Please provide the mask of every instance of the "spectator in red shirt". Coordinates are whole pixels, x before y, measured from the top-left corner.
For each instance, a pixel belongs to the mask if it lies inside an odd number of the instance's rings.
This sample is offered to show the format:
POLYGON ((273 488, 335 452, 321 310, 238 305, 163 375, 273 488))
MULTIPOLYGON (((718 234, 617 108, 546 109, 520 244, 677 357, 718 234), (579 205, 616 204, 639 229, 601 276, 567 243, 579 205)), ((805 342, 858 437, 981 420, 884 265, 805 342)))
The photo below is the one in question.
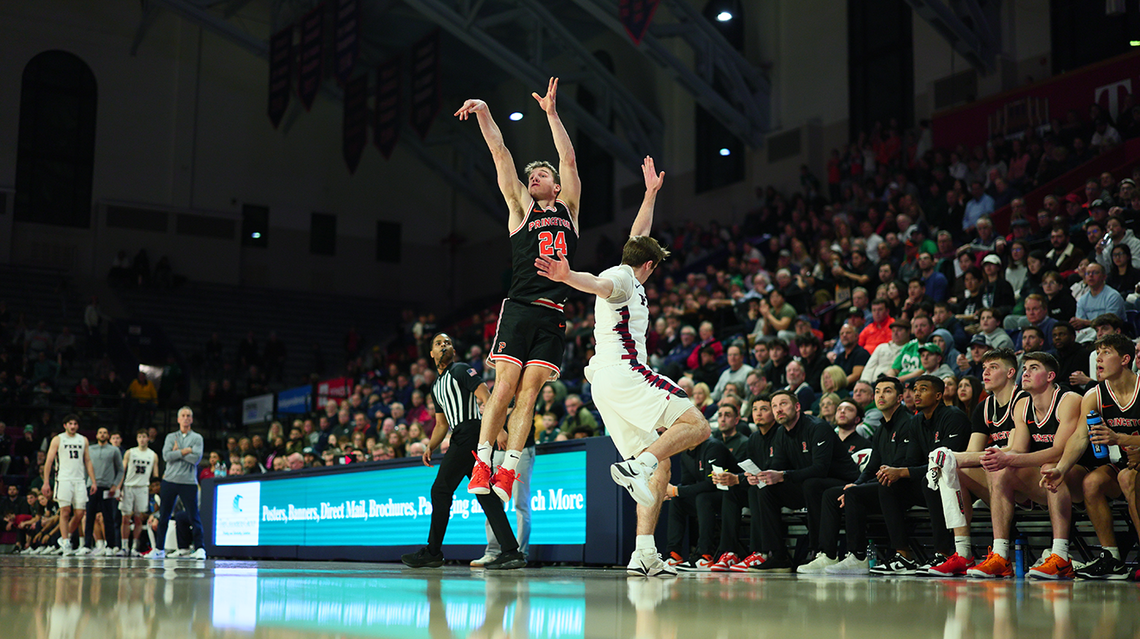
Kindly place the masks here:
POLYGON ((859 336, 859 345, 870 353, 880 344, 891 340, 891 331, 890 326, 893 321, 888 311, 887 301, 881 298, 877 298, 871 303, 872 322, 863 328, 859 336))
POLYGON ((724 349, 722 344, 715 339, 714 328, 711 322, 705 321, 700 324, 698 331, 700 341, 688 358, 686 363, 688 371, 696 369, 700 366, 699 352, 703 347, 708 346, 712 348, 714 352, 715 358, 718 362, 724 355, 724 349))

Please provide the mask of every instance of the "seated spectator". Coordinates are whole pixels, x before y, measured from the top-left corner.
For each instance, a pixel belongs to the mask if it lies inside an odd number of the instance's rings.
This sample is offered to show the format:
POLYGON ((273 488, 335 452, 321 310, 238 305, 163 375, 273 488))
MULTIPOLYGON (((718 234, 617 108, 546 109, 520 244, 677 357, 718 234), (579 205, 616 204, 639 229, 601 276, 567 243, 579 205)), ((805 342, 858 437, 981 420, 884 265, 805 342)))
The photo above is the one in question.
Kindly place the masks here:
POLYGON ((556 414, 550 410, 541 414, 541 425, 538 430, 536 437, 536 444, 542 444, 549 443, 557 440, 560 434, 558 427, 558 418, 556 414))
POLYGON ((725 390, 726 385, 730 383, 737 383, 743 387, 748 376, 754 368, 744 363, 743 347, 738 344, 731 344, 726 350, 726 356, 728 368, 723 371, 716 382, 712 392, 712 401, 719 401, 725 390))
POLYGON ((871 311, 872 319, 871 323, 864 327, 859 336, 858 343, 869 353, 873 354, 878 345, 892 341, 892 331, 891 326, 894 321, 888 311, 888 301, 883 298, 877 298, 871 302, 871 311))
POLYGON ((786 366, 790 359, 787 343, 778 338, 768 341, 769 362, 761 370, 763 375, 773 387, 781 387, 786 385, 786 366))
POLYGON ((890 326, 892 334, 891 340, 881 345, 873 352, 860 378, 861 380, 872 384, 881 375, 886 375, 902 351, 903 347, 911 341, 911 323, 905 319, 900 319, 892 322, 890 326))
POLYGON ((579 395, 570 393, 565 400, 566 416, 561 425, 561 432, 571 438, 574 432, 588 432, 589 436, 597 434, 598 425, 594 416, 584 405, 579 395))
POLYGON ((846 378, 846 386, 852 386, 859 379, 870 357, 869 353, 858 344, 858 333, 849 321, 841 326, 839 330, 837 346, 838 352, 832 352, 828 354, 828 359, 844 371, 846 378))
POLYGON ((796 360, 792 360, 786 367, 786 377, 788 384, 784 389, 794 394, 799 401, 801 406, 805 406, 808 409, 815 404, 816 393, 806 381, 806 372, 802 364, 796 360))
POLYGON ((1092 342, 1095 338, 1095 331, 1090 330, 1094 319, 1105 314, 1121 317, 1125 317, 1125 307, 1124 300, 1118 292, 1106 285, 1106 270, 1101 264, 1094 262, 1085 267, 1084 282, 1089 290, 1077 300, 1076 315, 1069 323, 1078 330, 1077 340, 1081 342, 1092 342))
POLYGON ((1009 336, 1001 327, 1001 323, 998 317, 996 310, 992 308, 985 308, 980 311, 979 334, 984 336, 987 344, 992 348, 1006 348, 1013 349, 1013 341, 1009 336))
POLYGON ((1068 229, 1064 224, 1058 224, 1053 227, 1050 233, 1050 244, 1051 248, 1046 254, 1047 259, 1053 264, 1058 272, 1063 273, 1074 271, 1084 257, 1084 253, 1070 241, 1068 229))
POLYGON ((1054 270, 1044 274, 1042 280, 1042 291, 1046 298, 1046 304, 1050 317, 1058 322, 1066 323, 1076 315, 1076 302, 1071 293, 1069 287, 1065 286, 1060 274, 1054 270))

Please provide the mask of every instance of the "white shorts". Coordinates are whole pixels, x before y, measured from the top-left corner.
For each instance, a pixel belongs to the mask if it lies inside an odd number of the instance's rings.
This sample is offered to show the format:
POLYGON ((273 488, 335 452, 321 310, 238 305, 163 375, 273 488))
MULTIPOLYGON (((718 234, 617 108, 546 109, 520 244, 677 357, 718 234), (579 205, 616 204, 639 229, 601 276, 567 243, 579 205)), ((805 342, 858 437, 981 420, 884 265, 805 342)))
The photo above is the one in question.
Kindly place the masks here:
POLYGON ((120 501, 119 508, 120 512, 125 514, 148 513, 149 490, 149 486, 124 486, 120 493, 120 501))
POLYGON ((75 510, 86 510, 89 495, 85 481, 73 481, 58 481, 54 490, 54 500, 62 507, 70 506, 75 510))
POLYGON ((587 369, 586 373, 592 385, 594 402, 600 413, 606 430, 623 458, 631 458, 642 452, 659 437, 656 429, 669 427, 685 412, 694 406, 683 391, 667 378, 656 374, 643 365, 637 370, 624 365, 614 365, 596 370, 587 369))

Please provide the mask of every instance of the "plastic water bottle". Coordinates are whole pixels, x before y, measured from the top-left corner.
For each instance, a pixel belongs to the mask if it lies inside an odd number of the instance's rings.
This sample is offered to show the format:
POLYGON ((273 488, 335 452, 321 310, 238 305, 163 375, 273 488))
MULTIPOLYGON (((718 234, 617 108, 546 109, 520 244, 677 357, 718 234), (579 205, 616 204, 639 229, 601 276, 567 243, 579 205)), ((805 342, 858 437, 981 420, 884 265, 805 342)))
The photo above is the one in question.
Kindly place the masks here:
POLYGON ((877 564, 877 550, 873 542, 869 540, 866 551, 866 557, 868 561, 869 568, 874 568, 877 564))
POLYGON ((1023 579, 1026 573, 1025 548, 1025 542, 1024 537, 1020 536, 1015 539, 1014 546, 1014 569, 1016 578, 1023 579))
MULTIPOLYGON (((1092 427, 1101 425, 1103 421, 1099 413, 1094 410, 1090 410, 1087 416, 1087 421, 1091 438, 1092 427)), ((1093 452, 1094 456, 1098 459, 1106 459, 1109 455, 1108 447, 1102 444, 1092 444, 1093 452)))

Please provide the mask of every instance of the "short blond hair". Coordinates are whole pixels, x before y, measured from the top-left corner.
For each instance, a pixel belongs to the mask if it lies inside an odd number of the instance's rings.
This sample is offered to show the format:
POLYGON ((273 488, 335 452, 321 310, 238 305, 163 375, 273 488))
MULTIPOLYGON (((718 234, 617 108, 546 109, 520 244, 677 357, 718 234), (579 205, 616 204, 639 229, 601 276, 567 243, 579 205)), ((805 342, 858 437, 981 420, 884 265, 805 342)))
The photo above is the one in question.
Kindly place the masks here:
POLYGON ((560 185, 560 176, 558 171, 551 162, 541 160, 531 162, 524 167, 524 173, 528 181, 533 171, 539 168, 545 168, 551 171, 553 177, 554 183, 560 185))
POLYGON ((670 252, 666 248, 662 247, 658 241, 649 236, 630 236, 623 248, 622 263, 636 268, 648 261, 652 261, 655 267, 670 256, 670 252))

